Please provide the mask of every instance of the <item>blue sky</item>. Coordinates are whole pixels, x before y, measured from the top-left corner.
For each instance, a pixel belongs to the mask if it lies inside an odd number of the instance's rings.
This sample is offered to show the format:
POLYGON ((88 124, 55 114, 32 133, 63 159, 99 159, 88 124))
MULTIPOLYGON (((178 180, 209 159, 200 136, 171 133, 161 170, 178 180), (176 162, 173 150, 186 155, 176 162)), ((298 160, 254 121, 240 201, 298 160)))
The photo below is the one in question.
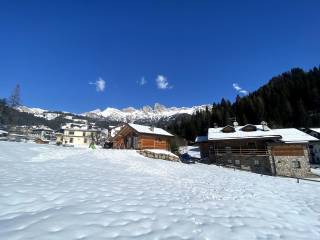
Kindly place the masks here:
POLYGON ((253 91, 268 81, 271 77, 295 67, 300 67, 307 70, 320 64, 320 1, 315 0, 301 1, 290 0, 274 1, 179 1, 172 0, 155 1, 58 1, 27 1, 1 0, 0 7, 0 97, 8 97, 17 83, 21 84, 21 95, 24 105, 49 109, 82 112, 99 108, 114 107, 121 108, 130 106, 139 107, 159 102, 168 106, 191 106, 219 101, 223 97, 233 100, 238 93, 232 84, 237 83, 244 91, 253 91))

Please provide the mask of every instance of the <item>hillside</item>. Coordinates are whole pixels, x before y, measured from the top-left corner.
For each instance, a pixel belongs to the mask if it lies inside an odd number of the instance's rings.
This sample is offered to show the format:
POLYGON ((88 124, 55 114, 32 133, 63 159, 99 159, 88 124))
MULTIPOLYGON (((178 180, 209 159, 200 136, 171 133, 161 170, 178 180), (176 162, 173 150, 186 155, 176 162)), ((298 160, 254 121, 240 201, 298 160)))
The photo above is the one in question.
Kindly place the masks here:
POLYGON ((124 122, 133 122, 143 124, 151 124, 161 126, 167 126, 171 122, 184 116, 190 116, 197 111, 205 109, 208 105, 189 107, 180 107, 182 108, 172 107, 167 108, 163 105, 156 103, 154 107, 146 106, 140 109, 137 109, 130 107, 124 109, 108 108, 102 111, 98 109, 88 112, 80 114, 69 113, 69 112, 54 111, 37 108, 31 108, 24 106, 20 106, 12 108, 6 105, 4 99, 0 103, 0 124, 5 124, 32 125, 43 124, 55 129, 59 128, 60 124, 66 122, 71 121, 65 118, 67 115, 76 118, 86 119, 92 122, 96 122, 99 126, 104 127, 110 124, 115 125, 124 122))
POLYGON ((319 219, 320 209, 319 195, 320 189, 319 183, 303 181, 297 184, 295 179, 278 178, 202 164, 188 165, 180 163, 146 158, 131 150, 118 150, 66 148, 51 145, 41 146, 31 143, 13 143, 8 142, 0 144, 1 183, 0 188, 0 239, 248 239, 320 239, 319 219))

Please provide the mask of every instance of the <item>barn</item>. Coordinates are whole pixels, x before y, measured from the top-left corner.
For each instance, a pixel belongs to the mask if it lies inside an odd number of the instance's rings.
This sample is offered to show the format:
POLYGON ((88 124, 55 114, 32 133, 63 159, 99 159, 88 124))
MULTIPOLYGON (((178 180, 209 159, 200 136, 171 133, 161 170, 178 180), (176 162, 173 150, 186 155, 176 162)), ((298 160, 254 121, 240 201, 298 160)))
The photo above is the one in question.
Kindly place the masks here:
POLYGON ((163 129, 152 126, 148 126, 129 123, 124 125, 117 133, 112 140, 113 144, 113 148, 120 149, 134 149, 138 150, 149 149, 161 149, 170 150, 170 139, 174 136, 163 129))

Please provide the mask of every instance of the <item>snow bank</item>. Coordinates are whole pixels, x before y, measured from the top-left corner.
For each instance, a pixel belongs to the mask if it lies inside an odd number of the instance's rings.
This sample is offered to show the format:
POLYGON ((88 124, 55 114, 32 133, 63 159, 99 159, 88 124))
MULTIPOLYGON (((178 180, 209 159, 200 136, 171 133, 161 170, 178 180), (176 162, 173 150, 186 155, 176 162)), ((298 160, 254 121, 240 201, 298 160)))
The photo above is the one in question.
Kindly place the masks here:
POLYGON ((179 152, 182 154, 185 154, 186 153, 193 158, 195 158, 200 159, 201 157, 200 148, 197 146, 183 146, 179 148, 179 152))
POLYGON ((311 168, 311 172, 315 174, 320 176, 320 168, 311 168))
POLYGON ((165 154, 171 156, 179 158, 178 157, 178 156, 167 150, 159 149, 145 149, 145 151, 147 151, 158 154, 165 154))
POLYGON ((153 159, 147 159, 134 151, 126 150, 100 150, 65 148, 49 145, 41 146, 29 143, 20 143, 0 142, 0 239, 146 239, 309 239, 320 239, 320 203, 319 199, 320 183, 303 181, 298 184, 292 179, 262 176, 256 174, 200 164, 192 165, 153 159))

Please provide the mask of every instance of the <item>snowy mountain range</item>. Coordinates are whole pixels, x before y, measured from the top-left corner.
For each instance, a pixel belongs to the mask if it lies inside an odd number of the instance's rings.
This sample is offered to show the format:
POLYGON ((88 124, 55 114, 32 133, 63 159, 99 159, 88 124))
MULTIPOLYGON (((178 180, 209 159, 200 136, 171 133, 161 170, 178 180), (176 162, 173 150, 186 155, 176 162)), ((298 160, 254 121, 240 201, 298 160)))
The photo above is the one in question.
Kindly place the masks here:
POLYGON ((186 114, 191 115, 197 111, 197 110, 201 110, 205 109, 207 105, 198 106, 190 107, 167 107, 158 103, 156 103, 153 107, 149 106, 145 106, 140 109, 138 109, 131 107, 126 108, 122 109, 111 108, 109 107, 102 111, 98 109, 88 112, 81 114, 83 116, 94 118, 101 118, 106 119, 111 121, 122 122, 150 121, 156 121, 160 120, 171 119, 179 115, 186 114))
MULTIPOLYGON (((164 121, 173 119, 178 116, 184 114, 192 115, 194 113, 199 110, 203 110, 210 105, 205 105, 189 107, 167 107, 158 103, 156 103, 153 107, 149 106, 145 106, 140 109, 130 107, 122 109, 118 109, 109 107, 104 110, 97 109, 95 110, 79 114, 71 114, 85 117, 104 120, 112 122, 154 122, 164 120, 164 121)), ((45 110, 46 109, 35 108, 31 108, 24 106, 20 106, 15 109, 21 112, 26 112, 32 114, 37 117, 41 117, 48 120, 52 120, 61 115, 62 112, 45 110)), ((67 111, 63 113, 68 114, 67 111)))

